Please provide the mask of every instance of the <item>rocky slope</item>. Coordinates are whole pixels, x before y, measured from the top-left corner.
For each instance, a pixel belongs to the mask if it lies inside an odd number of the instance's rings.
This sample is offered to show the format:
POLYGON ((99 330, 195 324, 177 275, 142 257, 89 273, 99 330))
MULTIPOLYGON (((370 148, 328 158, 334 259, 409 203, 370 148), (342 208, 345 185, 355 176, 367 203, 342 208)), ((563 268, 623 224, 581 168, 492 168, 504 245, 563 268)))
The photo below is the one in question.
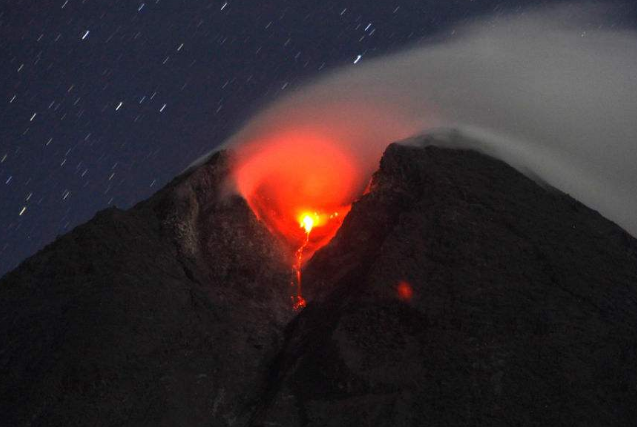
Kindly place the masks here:
POLYGON ((265 373, 282 344, 284 327, 294 314, 289 310, 289 268, 275 241, 256 219, 242 198, 220 198, 221 181, 227 176, 230 160, 223 152, 189 175, 179 178, 149 200, 126 212, 111 208, 98 214, 93 220, 62 237, 3 278, 0 289, 0 424, 9 426, 138 425, 228 425, 244 423, 265 383, 265 373))
POLYGON ((276 377, 253 420, 254 425, 295 425, 328 426, 351 425, 565 425, 634 425, 637 420, 637 275, 637 241, 609 221, 564 194, 540 186, 504 164, 474 152, 391 145, 385 153, 369 194, 356 203, 333 242, 315 256, 306 269, 305 291, 313 302, 294 322, 276 368, 276 377), (411 297, 401 289, 407 282, 411 288, 411 297))
POLYGON ((289 309, 290 259, 239 197, 222 197, 222 183, 232 163, 231 155, 222 152, 129 211, 107 210, 43 250, 0 280, 0 417, 6 425, 25 426, 122 425, 211 426, 450 425, 635 425, 637 421, 637 242, 619 227, 562 193, 539 185, 499 161, 474 152, 436 148, 436 138, 424 137, 419 147, 392 144, 385 153, 368 194, 355 203, 334 240, 315 255, 304 270, 307 307, 298 315, 289 309))

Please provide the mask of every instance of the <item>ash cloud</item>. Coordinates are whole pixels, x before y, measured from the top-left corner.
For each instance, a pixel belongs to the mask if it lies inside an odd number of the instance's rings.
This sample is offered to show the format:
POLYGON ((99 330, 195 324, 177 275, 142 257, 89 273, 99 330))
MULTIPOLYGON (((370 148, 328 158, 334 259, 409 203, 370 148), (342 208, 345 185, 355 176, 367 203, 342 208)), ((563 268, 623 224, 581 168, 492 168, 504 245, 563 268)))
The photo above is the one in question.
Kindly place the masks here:
POLYGON ((512 15, 487 18, 457 28, 454 35, 402 52, 346 66, 276 101, 250 120, 227 144, 240 146, 239 152, 249 153, 257 150, 264 135, 273 135, 289 127, 302 128, 336 142, 358 160, 362 186, 377 167, 379 158, 388 143, 440 128, 453 128, 470 136, 461 147, 476 149, 497 157, 571 195, 637 235, 637 143, 637 34, 634 30, 611 27, 613 8, 587 5, 569 5, 512 15))

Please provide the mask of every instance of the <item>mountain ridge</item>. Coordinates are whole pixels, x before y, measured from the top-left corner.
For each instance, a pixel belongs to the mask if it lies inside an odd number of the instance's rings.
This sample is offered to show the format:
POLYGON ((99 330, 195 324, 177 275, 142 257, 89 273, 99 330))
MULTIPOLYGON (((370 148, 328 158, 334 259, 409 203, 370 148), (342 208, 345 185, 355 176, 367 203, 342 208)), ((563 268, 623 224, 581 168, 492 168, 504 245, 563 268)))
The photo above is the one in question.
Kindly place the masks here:
POLYGON ((304 290, 309 306, 297 314, 290 307, 291 257, 239 196, 228 195, 224 184, 234 160, 231 152, 220 151, 129 210, 109 209, 57 240, 0 280, 0 378, 0 415, 12 425, 358 425, 507 425, 513 423, 524 425, 625 425, 637 420, 637 334, 633 322, 637 299, 637 242, 618 226, 561 192, 539 185, 502 162, 473 151, 436 148, 437 136, 424 136, 414 145, 389 145, 367 193, 355 202, 334 239, 314 255, 304 268, 304 290))

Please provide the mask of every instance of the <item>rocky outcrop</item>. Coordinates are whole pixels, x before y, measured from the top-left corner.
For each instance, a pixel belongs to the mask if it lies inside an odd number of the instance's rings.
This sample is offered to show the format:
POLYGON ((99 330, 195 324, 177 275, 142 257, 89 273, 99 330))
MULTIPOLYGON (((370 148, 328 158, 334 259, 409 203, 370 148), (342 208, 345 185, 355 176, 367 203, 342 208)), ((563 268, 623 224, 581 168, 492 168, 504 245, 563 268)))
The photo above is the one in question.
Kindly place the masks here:
POLYGON ((332 243, 316 253, 303 272, 308 307, 298 314, 290 310, 290 259, 241 198, 223 194, 223 182, 232 164, 232 154, 221 152, 129 211, 109 209, 47 247, 0 280, 0 417, 6 425, 26 426, 119 425, 212 426, 470 425, 635 425, 637 418, 637 333, 634 320, 637 309, 637 242, 617 226, 566 195, 536 183, 501 162, 475 152, 437 148, 435 138, 425 136, 418 146, 389 145, 368 193, 355 203, 332 243))
POLYGON ((226 425, 243 424, 265 384, 267 368, 281 347, 284 328, 293 315, 289 307, 289 266, 277 243, 254 216, 245 202, 237 197, 223 197, 220 193, 232 159, 220 152, 203 166, 173 182, 151 199, 126 212, 114 208, 102 212, 86 224, 65 235, 4 277, 0 284, 0 424, 9 426, 226 425))
MULTIPOLYGON (((368 194, 355 204, 333 241, 310 261, 305 274, 305 291, 312 302, 294 323, 276 369, 277 374, 253 421, 254 425, 340 426, 345 425, 484 425, 633 425, 637 420, 637 329, 634 320, 637 309, 637 246, 635 240, 611 222, 559 191, 541 187, 505 164, 475 152, 392 145, 386 151, 368 194)), ((422 145, 436 142, 424 137, 422 145)))

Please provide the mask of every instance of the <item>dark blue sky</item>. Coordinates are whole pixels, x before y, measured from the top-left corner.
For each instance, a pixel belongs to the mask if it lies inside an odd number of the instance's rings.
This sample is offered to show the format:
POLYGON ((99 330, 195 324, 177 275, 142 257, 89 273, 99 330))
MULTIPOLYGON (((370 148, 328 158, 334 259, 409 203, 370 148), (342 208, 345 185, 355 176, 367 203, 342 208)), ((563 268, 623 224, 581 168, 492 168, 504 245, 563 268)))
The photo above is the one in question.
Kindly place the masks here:
MULTIPOLYGON (((399 48, 420 43, 432 36, 450 31, 463 20, 489 13, 519 12, 524 6, 551 3, 534 1, 454 0, 321 0, 225 1, 193 0, 103 1, 91 0, 4 0, 0 6, 0 217, 0 276, 55 238, 112 204, 124 209, 157 191, 196 158, 218 145, 260 105, 300 85, 308 77, 319 76, 335 66, 352 64, 359 54, 362 61, 399 48)), ((636 21, 635 7, 626 6, 625 22, 636 21)))

